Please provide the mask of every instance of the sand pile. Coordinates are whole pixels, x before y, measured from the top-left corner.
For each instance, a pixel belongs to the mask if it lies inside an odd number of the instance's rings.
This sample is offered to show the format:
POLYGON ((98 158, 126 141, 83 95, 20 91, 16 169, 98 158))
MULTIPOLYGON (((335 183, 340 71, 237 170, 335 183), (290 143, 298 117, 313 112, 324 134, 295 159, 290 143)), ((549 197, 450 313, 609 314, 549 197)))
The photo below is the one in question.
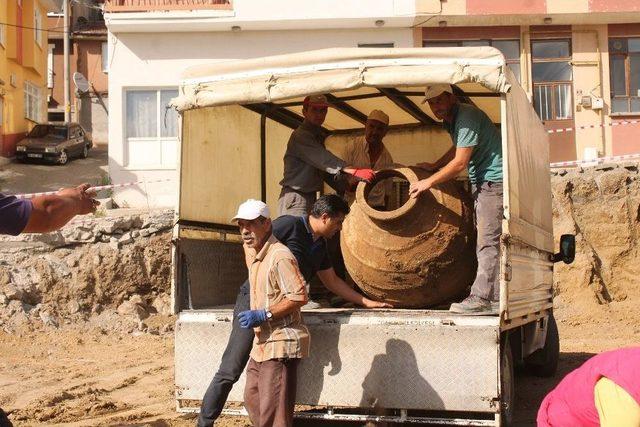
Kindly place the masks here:
POLYGON ((640 184, 637 163, 630 163, 621 165, 613 164, 584 169, 561 171, 552 177, 554 226, 557 247, 560 234, 569 233, 576 235, 576 259, 572 265, 556 264, 555 285, 557 318, 573 326, 596 322, 602 324, 604 333, 620 333, 624 330, 630 334, 640 334, 640 312, 637 308, 637 303, 640 299, 640 254, 639 250, 640 222, 640 184), (608 323, 616 325, 614 330, 605 330, 608 323))

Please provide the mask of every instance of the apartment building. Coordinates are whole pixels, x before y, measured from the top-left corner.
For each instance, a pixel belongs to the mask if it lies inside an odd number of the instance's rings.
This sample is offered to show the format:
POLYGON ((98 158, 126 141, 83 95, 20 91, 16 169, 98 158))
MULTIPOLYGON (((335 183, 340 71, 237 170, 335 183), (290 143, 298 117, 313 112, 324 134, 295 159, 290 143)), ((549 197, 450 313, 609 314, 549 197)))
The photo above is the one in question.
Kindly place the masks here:
POLYGON ((550 134, 550 163, 640 152, 640 125, 627 123, 640 115, 640 2, 633 0, 381 0, 270 1, 231 0, 105 0, 105 19, 109 33, 109 156, 111 177, 114 182, 145 181, 174 178, 173 184, 158 183, 124 189, 116 193, 116 202, 130 206, 173 206, 176 194, 177 115, 164 106, 176 94, 180 72, 190 65, 332 47, 380 46, 406 47, 491 45, 502 51, 510 68, 514 71, 547 129, 557 131, 550 134))
POLYGON ((0 155, 6 157, 14 156, 16 143, 37 123, 46 120, 47 54, 47 13, 60 9, 53 0, 2 0, 0 4, 0 155))
MULTIPOLYGON (((70 2, 69 12, 70 34, 68 32, 70 52, 69 56, 70 76, 77 72, 83 75, 91 85, 87 92, 79 92, 71 81, 70 83, 70 108, 71 120, 80 123, 86 131, 90 133, 95 144, 108 144, 108 73, 109 63, 107 53, 107 31, 103 16, 103 9, 104 0, 84 0, 70 2)), ((64 50, 63 46, 65 33, 59 32, 50 32, 48 43, 48 64, 49 68, 48 89, 48 120, 53 121, 64 121, 64 50)), ((57 28, 63 25, 63 13, 48 13, 49 28, 57 28)))

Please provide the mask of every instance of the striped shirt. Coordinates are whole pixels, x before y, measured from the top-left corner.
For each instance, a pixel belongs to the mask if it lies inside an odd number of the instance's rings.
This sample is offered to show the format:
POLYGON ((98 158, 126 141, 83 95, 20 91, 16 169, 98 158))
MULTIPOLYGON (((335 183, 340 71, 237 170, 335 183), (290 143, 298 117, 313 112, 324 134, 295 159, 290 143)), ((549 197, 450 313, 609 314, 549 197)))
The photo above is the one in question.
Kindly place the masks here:
MULTIPOLYGON (((350 166, 356 168, 369 168, 377 171, 378 170, 393 168, 397 166, 394 162, 392 157, 384 144, 382 144, 382 150, 377 160, 372 164, 369 154, 369 146, 364 136, 359 136, 348 144, 345 153, 345 163, 350 166)), ((392 190, 392 179, 387 179, 382 183, 373 187, 367 198, 370 206, 385 206, 385 195, 390 195, 392 190)), ((350 205, 355 199, 355 192, 346 191, 345 197, 350 205)))
MULTIPOLYGON (((249 275, 251 294, 250 298, 252 310, 261 309, 268 309, 286 299, 293 301, 304 301, 307 297, 306 292, 305 281, 298 267, 297 261, 289 249, 281 243, 272 235, 257 255, 254 250, 245 247, 245 252, 249 269, 249 275)), ((310 339, 309 333, 303 322, 299 309, 282 318, 269 320, 254 328, 255 336, 251 356, 257 363, 272 359, 287 358, 300 358, 307 357, 309 353, 310 339)))

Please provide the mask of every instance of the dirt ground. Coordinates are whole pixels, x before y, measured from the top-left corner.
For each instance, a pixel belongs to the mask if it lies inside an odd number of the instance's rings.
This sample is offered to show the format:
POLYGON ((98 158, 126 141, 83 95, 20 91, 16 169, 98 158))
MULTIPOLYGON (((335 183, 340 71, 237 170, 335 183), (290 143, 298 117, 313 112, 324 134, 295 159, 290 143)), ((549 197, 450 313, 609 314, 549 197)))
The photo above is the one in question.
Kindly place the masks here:
POLYGON ((106 145, 99 145, 89 150, 89 156, 85 159, 80 158, 71 160, 68 164, 63 166, 43 163, 20 163, 15 161, 0 167, 0 187, 3 193, 10 194, 29 193, 33 192, 52 191, 86 182, 95 185, 105 185, 108 174, 108 154, 106 145))
MULTIPOLYGON (((173 338, 171 334, 163 336, 102 333, 92 329, 69 328, 44 334, 41 330, 26 330, 13 334, 0 333, 0 406, 11 412, 9 416, 16 426, 47 425, 91 426, 193 426, 194 418, 176 413, 173 397, 173 338)), ((564 317, 561 308, 558 312, 562 354, 559 373, 555 378, 543 379, 522 375, 516 378, 516 426, 534 426, 537 408, 544 395, 568 372, 596 353, 637 343, 638 331, 632 324, 621 328, 617 319, 609 319, 606 312, 592 322, 577 324, 564 317)), ((224 427, 249 426, 246 418, 224 417, 217 425, 224 427)))

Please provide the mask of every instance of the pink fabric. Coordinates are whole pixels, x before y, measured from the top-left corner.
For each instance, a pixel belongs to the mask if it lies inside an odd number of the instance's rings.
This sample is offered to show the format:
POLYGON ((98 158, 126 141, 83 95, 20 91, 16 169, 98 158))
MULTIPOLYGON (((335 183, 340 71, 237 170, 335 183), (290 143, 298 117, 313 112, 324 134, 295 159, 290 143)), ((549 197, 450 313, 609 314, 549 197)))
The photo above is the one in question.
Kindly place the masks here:
POLYGON ((544 399, 538 412, 537 419, 538 427, 569 427, 573 426, 596 427, 600 425, 597 410, 595 406, 594 388, 597 381, 603 377, 608 378, 627 391, 640 404, 640 347, 633 347, 606 352, 595 356, 588 360, 581 366, 567 375, 544 399))

